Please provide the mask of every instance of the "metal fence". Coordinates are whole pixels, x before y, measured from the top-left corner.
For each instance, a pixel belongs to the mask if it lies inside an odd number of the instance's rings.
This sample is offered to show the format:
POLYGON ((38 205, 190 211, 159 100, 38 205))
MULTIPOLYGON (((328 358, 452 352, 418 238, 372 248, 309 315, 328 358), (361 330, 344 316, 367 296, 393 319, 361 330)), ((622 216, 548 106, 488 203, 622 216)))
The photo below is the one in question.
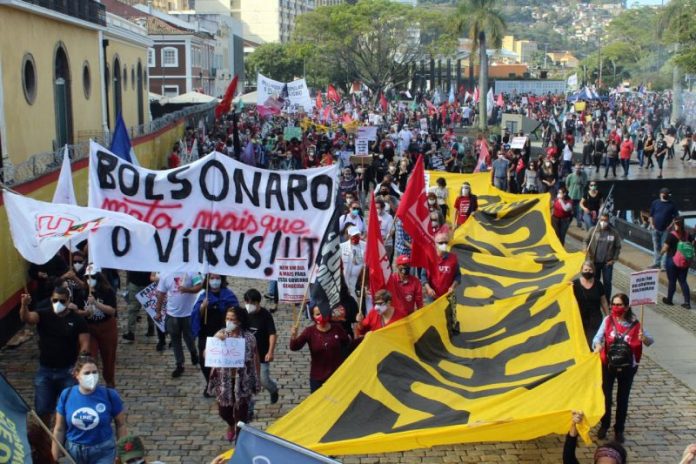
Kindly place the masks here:
MULTIPOLYGON (((24 161, 16 165, 6 164, 0 171, 0 180, 9 186, 15 186, 29 182, 49 173, 60 169, 62 159, 63 147, 51 152, 45 152, 32 155, 24 161)), ((187 119, 188 125, 196 125, 199 119, 203 118, 209 127, 216 103, 212 103, 192 106, 166 115, 143 125, 131 127, 129 133, 131 140, 138 137, 154 133, 173 123, 177 122, 183 119, 187 119)), ((111 133, 99 131, 78 131, 76 143, 68 146, 70 155, 73 162, 86 158, 89 153, 89 140, 91 139, 103 146, 109 147, 111 140, 111 133)))

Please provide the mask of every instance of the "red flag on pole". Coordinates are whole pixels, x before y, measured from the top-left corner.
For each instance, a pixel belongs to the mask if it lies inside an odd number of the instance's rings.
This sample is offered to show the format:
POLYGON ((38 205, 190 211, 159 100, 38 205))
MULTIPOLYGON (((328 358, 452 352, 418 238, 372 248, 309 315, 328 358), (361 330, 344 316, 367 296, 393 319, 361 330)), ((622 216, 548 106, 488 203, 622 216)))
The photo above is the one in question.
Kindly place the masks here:
POLYGON ((317 92, 316 100, 316 104, 315 105, 318 109, 322 109, 323 105, 323 101, 321 92, 317 92))
POLYGON ((476 173, 487 170, 489 160, 490 156, 487 142, 484 140, 482 140, 480 146, 480 151, 478 160, 475 168, 474 173, 476 173))
POLYGON ((504 106, 504 102, 503 98, 502 93, 498 95, 496 104, 498 107, 502 107, 504 106))
POLYGON ((380 95, 380 105, 382 109, 383 113, 386 113, 388 109, 388 102, 383 92, 380 95))
POLYGON ((230 111, 232 102, 238 83, 238 77, 236 74, 235 76, 228 86, 225 93, 223 98, 220 103, 216 106, 215 111, 215 117, 219 118, 230 111))
POLYGON ((402 221, 404 230, 412 239, 412 249, 422 251, 412 253, 412 266, 428 268, 430 262, 436 262, 437 256, 434 239, 430 232, 430 214, 427 204, 427 198, 424 174, 424 166, 422 156, 419 156, 399 205, 396 216, 402 221))
POLYGON ((339 103, 340 101, 340 97, 337 91, 333 86, 333 85, 329 84, 327 90, 327 99, 334 102, 335 103, 339 103))
POLYGON ((371 294, 374 295, 379 290, 386 288, 388 280, 391 275, 391 267, 382 238, 380 226, 380 221, 376 211, 374 191, 371 196, 368 220, 367 242, 365 254, 365 266, 369 269, 370 287, 371 294))

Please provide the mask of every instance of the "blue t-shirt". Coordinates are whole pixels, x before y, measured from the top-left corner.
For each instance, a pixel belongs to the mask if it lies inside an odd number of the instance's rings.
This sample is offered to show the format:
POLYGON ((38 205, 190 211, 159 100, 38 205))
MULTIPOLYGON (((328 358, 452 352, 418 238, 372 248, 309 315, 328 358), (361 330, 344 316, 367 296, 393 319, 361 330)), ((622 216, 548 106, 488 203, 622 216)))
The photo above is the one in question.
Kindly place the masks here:
POLYGON ((654 227, 659 231, 664 231, 669 227, 673 219, 677 217, 679 214, 677 207, 672 201, 662 201, 658 199, 651 204, 650 215, 653 219, 654 227))
POLYGON ((114 418, 123 411, 123 402, 116 391, 99 385, 95 391, 87 395, 81 393, 78 386, 74 386, 65 389, 61 394, 57 406, 56 411, 66 419, 66 439, 74 443, 84 445, 95 445, 110 439, 113 435, 111 424, 114 418))

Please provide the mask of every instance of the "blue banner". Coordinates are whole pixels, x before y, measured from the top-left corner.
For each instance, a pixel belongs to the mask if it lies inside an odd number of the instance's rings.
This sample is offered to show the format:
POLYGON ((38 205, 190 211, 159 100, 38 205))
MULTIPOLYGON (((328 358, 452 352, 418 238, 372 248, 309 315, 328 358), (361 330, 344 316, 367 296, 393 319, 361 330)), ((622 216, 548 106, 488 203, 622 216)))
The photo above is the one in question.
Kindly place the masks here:
POLYGON ((6 380, 4 376, 0 375, 0 461, 10 463, 19 463, 32 464, 31 450, 27 438, 27 414, 30 410, 26 403, 16 391, 6 380))
POLYGON ((334 464, 341 464, 339 462, 300 446, 241 423, 241 430, 233 456, 228 462, 232 464, 315 464, 319 463, 334 464))

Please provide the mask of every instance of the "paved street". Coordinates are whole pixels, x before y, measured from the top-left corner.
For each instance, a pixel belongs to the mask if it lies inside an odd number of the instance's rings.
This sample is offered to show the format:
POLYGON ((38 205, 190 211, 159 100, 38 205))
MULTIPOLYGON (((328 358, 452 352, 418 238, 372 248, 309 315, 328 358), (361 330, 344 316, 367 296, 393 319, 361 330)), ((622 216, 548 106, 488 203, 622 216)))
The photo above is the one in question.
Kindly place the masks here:
MULTIPOLYGON (((118 354, 117 386, 127 405, 130 431, 143 436, 152 456, 167 463, 205 463, 228 446, 224 439, 224 425, 218 417, 215 402, 202 396, 203 380, 199 370, 188 364, 183 378, 172 380, 173 358, 171 352, 157 353, 154 349, 156 339, 139 336, 135 344, 120 344, 118 354)), ((677 378, 692 367, 696 352, 666 353, 660 350, 660 345, 671 331, 680 334, 684 343, 696 344, 696 333, 680 329, 669 318, 669 313, 659 305, 664 321, 654 347, 648 348, 634 385, 626 433, 631 463, 678 462, 681 452, 687 443, 696 441, 696 383, 690 388, 677 378), (681 359, 681 365, 673 363, 662 366, 657 361, 674 357, 681 359)), ((551 463, 559 461, 563 440, 562 436, 551 436, 527 442, 508 442, 435 447, 431 449, 381 455, 341 457, 342 462, 355 464, 380 463, 486 462, 551 463)), ((280 342, 272 372, 281 387, 281 399, 277 405, 270 405, 267 393, 261 394, 257 406, 257 417, 253 425, 263 428, 298 404, 308 393, 308 352, 292 353, 287 349, 291 313, 289 308, 281 308, 275 317, 280 331, 280 342)), ((5 350, 0 353, 0 368, 30 402, 33 398, 32 378, 38 363, 35 339, 14 350, 5 350)), ((626 268, 620 264, 615 272, 615 283, 623 289, 627 282, 626 268)), ((592 448, 582 446, 578 454, 583 462, 591 462, 592 448)), ((239 296, 252 281, 235 280, 233 288, 239 296)), ((696 312, 683 310, 680 318, 696 324, 696 312)), ((138 336, 145 332, 145 320, 140 323, 138 336)), ((651 330, 650 313, 646 313, 646 327, 651 330)), ((569 239, 569 248, 576 248, 579 242, 569 239)), ((257 281, 260 289, 266 288, 257 281)))

